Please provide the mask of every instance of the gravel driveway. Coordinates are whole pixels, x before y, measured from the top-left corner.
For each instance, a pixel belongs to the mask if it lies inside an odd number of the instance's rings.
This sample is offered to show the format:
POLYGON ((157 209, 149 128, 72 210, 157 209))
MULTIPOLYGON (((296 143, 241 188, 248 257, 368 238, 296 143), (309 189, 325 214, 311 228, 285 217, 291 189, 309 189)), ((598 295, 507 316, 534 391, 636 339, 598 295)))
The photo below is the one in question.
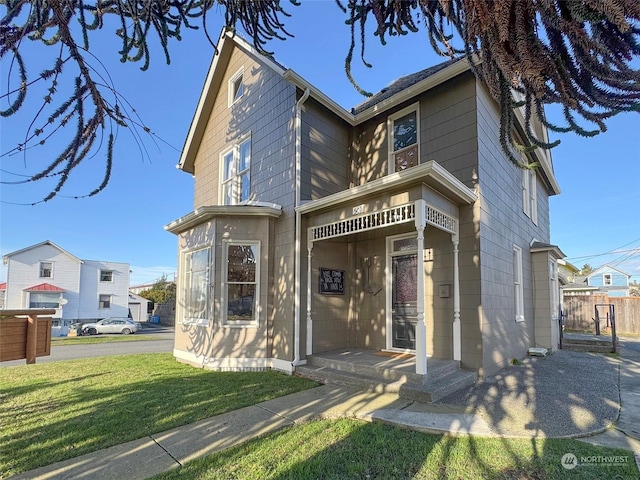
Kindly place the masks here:
POLYGON ((533 357, 525 359, 521 365, 510 366, 470 388, 461 390, 437 402, 467 407, 469 411, 478 411, 495 431, 508 436, 542 437, 555 436, 576 436, 601 431, 617 419, 620 406, 619 381, 619 358, 598 354, 559 350, 546 357, 533 357))

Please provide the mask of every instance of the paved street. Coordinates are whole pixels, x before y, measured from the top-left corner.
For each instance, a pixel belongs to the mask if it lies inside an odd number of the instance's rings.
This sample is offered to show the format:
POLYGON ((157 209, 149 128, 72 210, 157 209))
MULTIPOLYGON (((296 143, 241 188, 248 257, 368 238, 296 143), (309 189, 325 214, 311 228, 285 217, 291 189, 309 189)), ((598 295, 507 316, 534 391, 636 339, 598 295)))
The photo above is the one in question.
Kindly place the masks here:
MULTIPOLYGON (((152 336, 158 338, 158 340, 149 340, 103 343, 102 344, 70 345, 52 346, 50 356, 37 357, 36 364, 65 360, 112 355, 117 355, 141 353, 169 353, 173 351, 174 337, 174 328, 160 325, 147 324, 143 324, 143 328, 139 333, 133 334, 137 337, 152 336)), ((19 365, 25 365, 25 360, 8 361, 0 363, 0 368, 5 367, 19 365)))

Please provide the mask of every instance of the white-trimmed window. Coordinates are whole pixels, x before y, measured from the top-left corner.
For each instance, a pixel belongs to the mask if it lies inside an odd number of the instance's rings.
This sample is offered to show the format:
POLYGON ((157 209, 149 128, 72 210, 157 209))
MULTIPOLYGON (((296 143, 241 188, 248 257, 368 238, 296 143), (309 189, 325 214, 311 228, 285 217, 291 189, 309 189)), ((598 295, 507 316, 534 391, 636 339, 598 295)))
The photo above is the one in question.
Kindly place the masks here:
POLYGON ((221 165, 221 196, 220 203, 224 205, 236 205, 249 199, 251 188, 250 168, 251 164, 251 137, 245 137, 238 143, 222 153, 220 161, 221 165))
POLYGON ((258 321, 259 300, 260 256, 260 241, 228 241, 223 244, 222 301, 223 311, 223 323, 227 325, 256 325, 258 321))
POLYGON ((228 106, 230 107, 242 98, 245 89, 243 77, 244 77, 244 65, 229 79, 228 86, 228 106))
POLYGON ((538 221, 537 202, 537 177, 535 169, 526 169, 522 169, 522 195, 523 211, 532 221, 536 226, 538 221))
POLYGON ((100 294, 99 297, 99 309, 110 309, 111 307, 112 300, 111 295, 107 294, 100 294))
POLYGON ((389 173, 398 172, 419 164, 419 104, 417 102, 388 117, 387 124, 389 142, 389 173))
POLYGON ((113 282, 113 270, 100 270, 100 282, 113 282))
POLYGON ((206 247, 190 251, 184 253, 184 308, 183 323, 193 323, 207 326, 209 318, 208 312, 209 298, 209 263, 210 248, 206 247))
POLYGON ((61 296, 60 292, 29 292, 29 308, 37 309, 40 308, 59 308, 59 304, 61 296))
POLYGON ((39 277, 42 278, 52 278, 53 276, 53 262, 46 262, 42 261, 39 265, 39 277))
POLYGON ((603 286, 611 286, 612 284, 612 274, 610 273, 606 273, 604 274, 603 275, 603 286))
POLYGON ((514 244, 513 249, 513 264, 514 286, 515 314, 515 322, 522 322, 525 320, 524 311, 524 298, 523 275, 522 249, 514 244))

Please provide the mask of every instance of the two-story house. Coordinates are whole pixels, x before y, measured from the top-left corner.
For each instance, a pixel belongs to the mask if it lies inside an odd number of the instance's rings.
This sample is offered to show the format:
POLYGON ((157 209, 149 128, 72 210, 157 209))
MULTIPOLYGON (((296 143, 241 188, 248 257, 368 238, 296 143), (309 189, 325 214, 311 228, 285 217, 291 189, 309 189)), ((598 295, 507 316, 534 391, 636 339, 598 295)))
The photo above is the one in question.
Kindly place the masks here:
POLYGON ((630 288, 629 283, 631 275, 628 274, 610 265, 606 264, 595 269, 587 275, 584 281, 588 286, 597 288, 597 293, 605 293, 610 297, 628 297, 630 288))
POLYGON ((72 322, 88 322, 107 317, 125 317, 129 315, 129 264, 116 262, 84 260, 78 258, 52 242, 48 240, 8 254, 2 258, 7 268, 6 296, 5 309, 57 308, 53 326, 59 329, 59 333, 66 333, 66 329, 72 322))
MULTIPOLYGON (((277 369, 292 373, 315 357, 330 352, 362 352, 413 359, 415 375, 426 377, 428 365, 439 360, 455 362, 482 375, 491 374, 536 346, 555 350, 558 342, 557 316, 560 304, 556 261, 565 255, 550 242, 548 197, 560 193, 548 151, 537 151, 524 161, 540 163, 539 169, 520 169, 505 158, 499 143, 499 108, 484 85, 473 75, 466 60, 450 61, 400 79, 350 111, 343 108, 296 73, 259 54, 242 38, 223 32, 185 143, 178 168, 195 178, 194 210, 164 227, 178 236, 179 266, 174 357, 201 367, 225 370, 277 369)), ((539 138, 547 138, 541 123, 533 123, 539 138)), ((521 128, 512 134, 524 139, 521 128)))

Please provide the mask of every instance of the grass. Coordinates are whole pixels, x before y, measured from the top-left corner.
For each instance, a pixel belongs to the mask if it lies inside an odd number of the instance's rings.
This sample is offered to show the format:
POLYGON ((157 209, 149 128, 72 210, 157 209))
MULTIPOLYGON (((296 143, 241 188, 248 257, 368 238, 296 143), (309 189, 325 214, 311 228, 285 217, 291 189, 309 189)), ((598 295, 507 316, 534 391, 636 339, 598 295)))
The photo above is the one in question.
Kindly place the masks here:
POLYGON ((351 419, 315 421, 280 431, 189 463, 183 467, 153 478, 157 480, 193 479, 198 480, 233 479, 247 480, 276 479, 280 480, 333 479, 492 479, 532 480, 577 478, 582 479, 638 479, 638 473, 631 452, 598 447, 574 440, 561 439, 513 439, 445 436, 421 433, 378 423, 367 423, 351 419), (602 464, 580 465, 569 471, 562 466, 561 459, 567 453, 573 453, 577 458, 610 455, 617 455, 627 459, 616 466, 602 464))
POLYGON ((136 334, 132 335, 106 336, 91 336, 69 337, 58 337, 52 338, 51 342, 52 346, 82 345, 91 344, 122 342, 142 341, 161 340, 162 338, 157 336, 140 334, 136 334))
POLYGON ((199 369, 179 363, 169 354, 139 354, 96 358, 1 368, 0 380, 0 479, 38 467, 145 436, 314 386, 313 382, 275 372, 225 373, 199 369))

